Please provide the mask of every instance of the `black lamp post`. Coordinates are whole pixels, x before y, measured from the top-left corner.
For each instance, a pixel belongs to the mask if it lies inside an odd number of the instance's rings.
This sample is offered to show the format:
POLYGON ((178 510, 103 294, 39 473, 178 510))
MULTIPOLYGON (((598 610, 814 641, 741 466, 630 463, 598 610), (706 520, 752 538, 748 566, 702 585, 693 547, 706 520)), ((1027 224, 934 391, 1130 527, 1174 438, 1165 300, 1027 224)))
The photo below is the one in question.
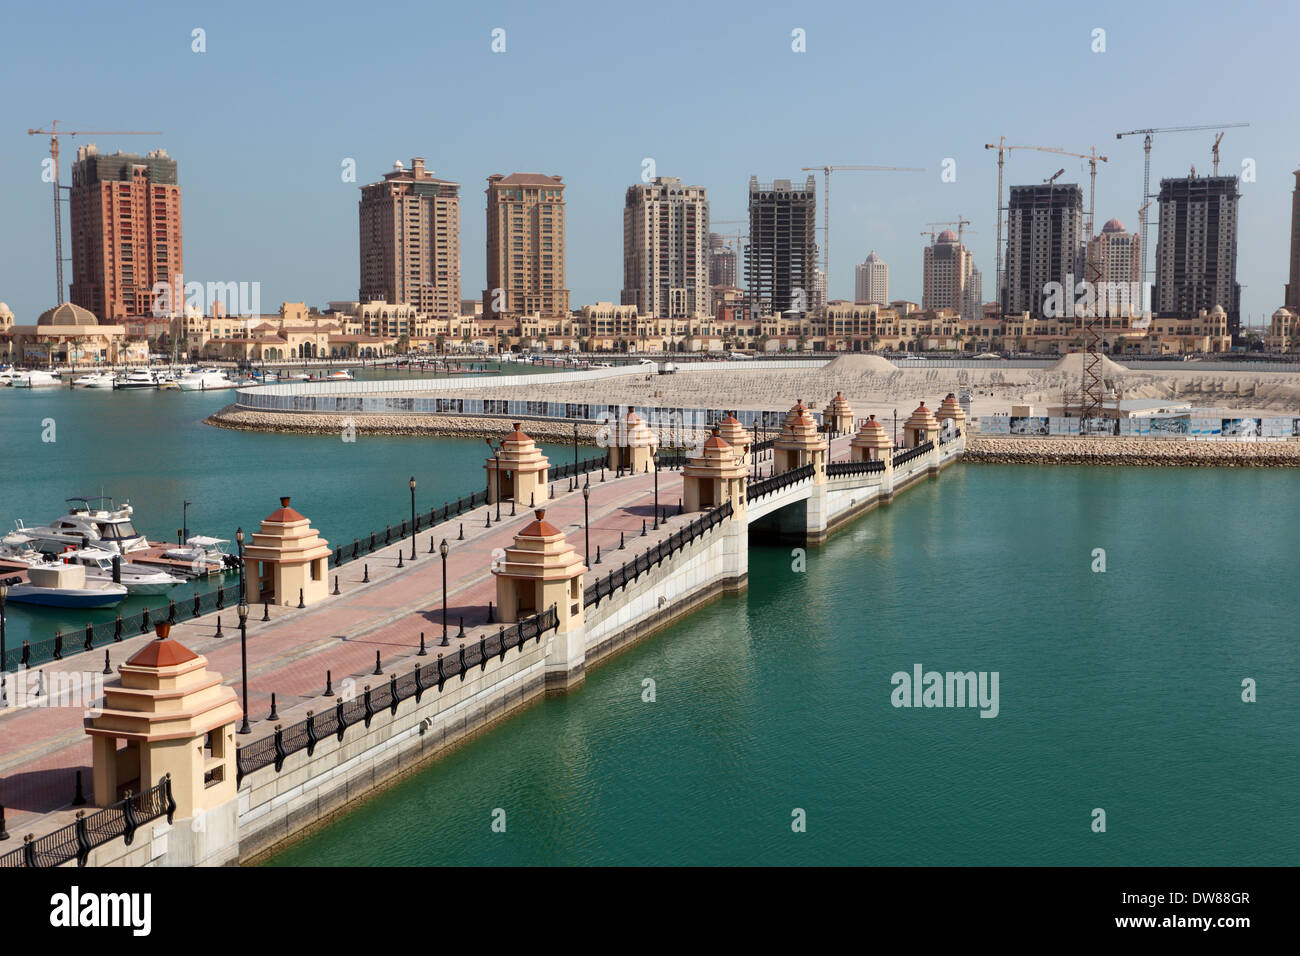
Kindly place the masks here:
POLYGON ((493 460, 493 478, 495 479, 496 493, 496 502, 497 510, 496 519, 499 523, 501 519, 501 482, 499 466, 499 449, 493 442, 491 438, 484 438, 492 452, 493 460))
POLYGON ((573 442, 574 448, 574 474, 577 475, 578 461, 578 423, 574 422, 574 438, 573 442))
POLYGON ((251 733, 248 718, 249 707, 248 700, 248 686, 246 632, 246 626, 249 610, 249 604, 242 598, 237 608, 240 634, 242 680, 243 718, 239 733, 243 735, 251 733))
POLYGON ((657 448, 652 449, 652 461, 654 472, 654 530, 658 530, 659 512, 658 483, 658 453, 657 448))
POLYGON ((584 509, 584 556, 587 560, 588 567, 590 564, 589 517, 590 481, 589 477, 583 487, 584 509))
POLYGON ((443 630, 441 642, 441 646, 449 646, 447 619, 447 559, 449 552, 449 545, 445 538, 440 542, 439 551, 442 561, 442 622, 443 630))
POLYGON ((416 519, 415 500, 416 480, 413 475, 409 481, 410 492, 411 496, 411 550, 410 561, 416 561, 416 519))
POLYGON ((182 531, 184 540, 188 540, 189 536, 188 532, 187 513, 188 506, 192 503, 187 500, 183 500, 183 527, 182 531))
POLYGON ((8 590, 8 584, 0 581, 0 704, 4 704, 7 699, 7 677, 5 625, 5 608, 8 590))
POLYGON ((895 408, 893 415, 894 415, 893 438, 893 443, 896 448, 897 445, 897 422, 898 412, 895 408))

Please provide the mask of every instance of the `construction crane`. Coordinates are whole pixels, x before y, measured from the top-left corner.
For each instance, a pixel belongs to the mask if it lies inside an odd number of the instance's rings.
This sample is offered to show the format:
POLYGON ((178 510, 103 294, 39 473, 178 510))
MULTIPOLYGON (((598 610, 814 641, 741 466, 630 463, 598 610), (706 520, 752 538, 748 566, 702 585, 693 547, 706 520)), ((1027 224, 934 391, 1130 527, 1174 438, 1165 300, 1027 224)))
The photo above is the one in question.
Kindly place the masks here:
POLYGON ((59 136, 74 137, 80 135, 162 135, 157 131, 106 131, 66 130, 58 128, 58 120, 51 122, 50 129, 27 129, 28 135, 49 135, 53 175, 54 225, 56 268, 57 296, 56 306, 64 303, 63 263, 61 213, 61 188, 59 166, 59 136))
MULTIPOLYGON (((1117 140, 1127 136, 1142 135, 1144 139, 1144 170, 1142 202, 1155 198, 1150 193, 1150 160, 1152 136, 1157 134, 1190 131, 1222 130, 1228 128, 1248 127, 1249 123, 1217 124, 1143 129, 1133 130, 1116 134, 1117 140)), ((1140 239, 1141 271, 1140 278, 1146 288, 1148 273, 1146 266, 1147 258, 1147 240, 1146 225, 1145 221, 1140 239)))
POLYGON ((1065 173, 1065 169, 1061 168, 1049 178, 1044 180, 1044 184, 1053 185, 1058 178, 1065 173))
POLYGON ((964 227, 972 223, 960 214, 957 221, 933 222, 926 224, 931 226, 931 244, 934 244, 934 226, 957 226, 958 262, 956 271, 957 275, 957 309, 959 316, 964 317, 965 295, 963 249, 964 227))
POLYGON ((814 171, 821 170, 824 174, 823 278, 825 284, 826 302, 830 301, 829 254, 829 220, 830 206, 829 185, 831 172, 839 170, 848 171, 897 171, 924 172, 924 168, 871 165, 835 165, 828 164, 814 167, 802 167, 800 171, 814 171))
MULTIPOLYGON (((1012 150, 1033 150, 1037 152, 1053 152, 1065 156, 1079 156, 1083 153, 1068 152, 1052 146, 1007 146, 1005 137, 998 137, 996 143, 984 143, 985 150, 997 150, 997 226, 993 240, 997 262, 993 276, 997 292, 997 309, 998 317, 1005 317, 1005 300, 1002 296, 1002 211, 1002 172, 1006 163, 1006 154, 1012 150)), ((1084 156, 1084 159, 1092 159, 1093 186, 1096 186, 1097 158, 1105 164, 1106 156, 1100 156, 1093 160, 1094 150, 1092 155, 1084 156)))
POLYGON ((1215 139, 1212 147, 1213 169, 1213 176, 1217 177, 1219 172, 1220 154, 1220 144, 1224 136, 1224 132, 1220 131, 1215 139))

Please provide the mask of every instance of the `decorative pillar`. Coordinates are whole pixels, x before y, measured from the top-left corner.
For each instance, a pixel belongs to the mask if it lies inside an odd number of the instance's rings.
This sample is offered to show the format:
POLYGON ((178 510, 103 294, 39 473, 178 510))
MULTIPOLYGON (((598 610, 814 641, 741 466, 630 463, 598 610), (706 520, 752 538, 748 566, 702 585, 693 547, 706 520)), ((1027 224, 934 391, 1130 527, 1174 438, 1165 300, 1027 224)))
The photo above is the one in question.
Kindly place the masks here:
POLYGON ((914 448, 928 441, 933 440, 937 441, 939 430, 938 421, 922 401, 904 424, 904 448, 914 448))
POLYGON ((583 681, 585 670, 585 631, 583 601, 585 565, 562 531, 545 521, 545 509, 535 509, 535 520, 516 534, 513 545, 506 547, 503 559, 493 563, 492 572, 496 578, 497 604, 502 623, 514 623, 555 606, 559 626, 549 637, 545 662, 545 678, 548 693, 564 693, 583 681))
POLYGON ((720 437, 719 428, 715 427, 710 438, 706 440, 697 456, 689 458, 682 471, 683 483, 683 506, 685 511, 707 511, 730 499, 734 510, 743 514, 747 495, 747 469, 738 459, 732 447, 720 437))
POLYGON ((731 447, 738 460, 747 470, 750 466, 750 451, 754 442, 753 435, 733 415, 728 414, 721 420, 718 430, 719 437, 731 447))
POLYGON ((823 412, 823 423, 832 434, 846 434, 853 431, 854 423, 854 410, 838 390, 834 398, 828 403, 823 412))
POLYGON ((634 474, 640 474, 655 470, 654 452, 659 440, 642 417, 629 407, 626 417, 611 424, 607 421, 605 427, 608 446, 608 468, 616 471, 621 467, 629 470, 634 474))
POLYGON ((547 500, 548 490, 549 460, 537 447, 533 439, 521 430, 521 423, 513 423, 513 429, 503 440, 497 455, 487 459, 484 466, 489 478, 487 485, 489 504, 496 504, 498 488, 503 501, 513 498, 516 503, 541 502, 547 500))
POLYGON ((121 799, 127 789, 137 793, 156 785, 169 773, 177 820, 205 817, 202 825, 176 825, 169 836, 167 863, 175 865, 226 862, 238 855, 235 726, 242 716, 234 688, 223 685, 221 674, 207 670, 207 659, 167 636, 168 624, 159 626, 160 640, 151 641, 119 667, 119 678, 106 685, 103 708, 96 716, 84 718, 85 731, 93 740, 94 804, 105 807, 121 799))
POLYGON ((814 484, 823 484, 826 479, 826 467, 830 443, 820 431, 808 410, 800 399, 787 415, 780 434, 773 444, 775 470, 777 474, 812 464, 814 468, 814 484))
POLYGON ((244 550, 245 559, 257 573, 251 575, 246 567, 246 578, 250 604, 264 600, 282 606, 298 607, 300 591, 303 604, 307 607, 328 597, 328 561, 331 551, 326 540, 321 538, 308 519, 290 507, 290 497, 280 497, 280 507, 261 522, 260 529, 252 534, 250 543, 244 550))

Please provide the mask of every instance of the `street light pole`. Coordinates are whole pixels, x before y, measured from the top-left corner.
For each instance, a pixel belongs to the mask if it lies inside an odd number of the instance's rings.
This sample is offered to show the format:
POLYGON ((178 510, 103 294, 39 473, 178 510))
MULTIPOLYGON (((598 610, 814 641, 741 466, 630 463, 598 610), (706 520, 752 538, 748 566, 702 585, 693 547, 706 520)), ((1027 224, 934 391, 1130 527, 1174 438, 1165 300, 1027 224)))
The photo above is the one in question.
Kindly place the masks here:
POLYGON ((590 482, 589 477, 583 487, 584 509, 584 556, 589 567, 590 567, 589 515, 590 482))
POLYGON ((7 674, 6 651, 5 620, 5 608, 8 591, 8 585, 0 581, 0 706, 7 702, 7 674))
POLYGON ((659 471, 657 446, 652 452, 652 462, 654 470, 654 530, 658 530, 659 522, 658 470, 659 471))
POLYGON ((578 423, 574 422, 574 438, 573 442, 574 448, 574 474, 576 479, 578 464, 578 423))
POLYGON ((244 533, 241 526, 235 534, 240 558, 240 573, 239 602, 237 608, 240 634, 242 685, 243 716, 239 734, 243 735, 251 733, 248 717, 249 708, 248 701, 248 683, 246 627, 249 610, 246 593, 243 563, 243 551, 244 533))
POLYGON ((449 544, 445 538, 440 542, 439 551, 442 561, 442 632, 441 646, 449 646, 447 618, 447 559, 449 551, 449 544))
POLYGON ((413 475, 409 481, 411 500, 411 550, 410 561, 416 561, 416 517, 415 500, 416 480, 413 475))

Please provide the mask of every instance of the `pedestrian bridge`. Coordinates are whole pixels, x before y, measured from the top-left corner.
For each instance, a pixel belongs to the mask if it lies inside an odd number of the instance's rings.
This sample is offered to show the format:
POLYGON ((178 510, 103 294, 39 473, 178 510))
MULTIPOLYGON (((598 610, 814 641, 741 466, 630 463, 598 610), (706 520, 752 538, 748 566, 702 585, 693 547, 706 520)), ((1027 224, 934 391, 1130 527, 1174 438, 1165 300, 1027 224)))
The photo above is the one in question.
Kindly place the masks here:
POLYGON ((750 480, 746 490, 746 515, 751 539, 784 543, 819 543, 841 525, 891 497, 917 480, 939 471, 959 458, 965 447, 965 436, 959 431, 894 453, 891 457, 861 461, 832 461, 825 465, 823 475, 813 463, 766 478, 750 480))

